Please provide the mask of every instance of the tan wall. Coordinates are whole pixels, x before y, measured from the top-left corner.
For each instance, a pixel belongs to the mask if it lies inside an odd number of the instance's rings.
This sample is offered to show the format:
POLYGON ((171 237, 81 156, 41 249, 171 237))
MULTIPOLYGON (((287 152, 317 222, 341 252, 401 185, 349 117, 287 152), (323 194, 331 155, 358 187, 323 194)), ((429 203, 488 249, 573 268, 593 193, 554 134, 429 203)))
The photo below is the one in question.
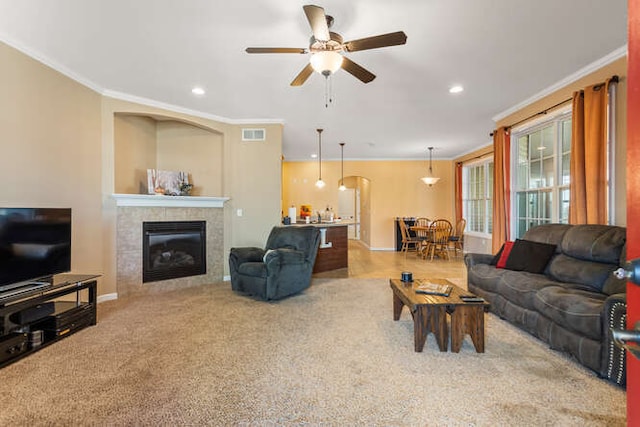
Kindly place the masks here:
MULTIPOLYGON (((419 179, 427 174, 428 162, 424 160, 415 161, 344 161, 345 176, 360 176, 370 180, 370 188, 368 204, 368 217, 370 224, 366 226, 363 208, 361 220, 361 239, 373 249, 390 249, 395 247, 394 218, 398 216, 422 216, 453 219, 453 202, 454 176, 451 161, 433 160, 433 173, 442 179, 430 189, 419 179)), ((281 209, 285 212, 289 205, 311 204, 314 210, 325 209, 328 204, 335 209, 338 203, 338 187, 341 176, 340 161, 322 162, 322 176, 327 185, 322 189, 315 188, 315 183, 318 178, 318 163, 313 161, 305 162, 284 162, 283 174, 283 201, 281 209)))
POLYGON ((131 194, 143 194, 147 192, 147 169, 157 167, 157 129, 155 120, 146 116, 128 115, 117 114, 114 118, 114 152, 115 160, 114 165, 115 171, 114 180, 115 178, 114 188, 116 193, 131 194))
POLYGON ((175 121, 163 121, 157 123, 157 141, 158 145, 157 160, 157 168, 164 170, 183 171, 188 172, 190 181, 194 186, 192 190, 192 196, 218 196, 223 194, 223 139, 221 134, 175 121))
MULTIPOLYGON (((72 211, 72 272, 102 274, 101 200, 100 187, 102 166, 100 144, 100 96, 1 42, 0 44, 0 133, 0 145, 3 154, 0 158, 1 205, 16 207, 70 207, 72 211)), ((100 280, 98 290, 101 294, 105 284, 100 280)))
POLYGON ((252 126, 232 126, 227 136, 229 141, 225 146, 224 160, 225 168, 224 187, 226 195, 230 195, 231 199, 227 202, 226 219, 225 223, 230 224, 234 234, 229 240, 232 246, 253 246, 264 247, 271 228, 280 223, 282 202, 281 182, 282 134, 283 128, 281 124, 259 125, 266 130, 266 140, 259 142, 241 142, 241 129, 252 126), (238 209, 242 209, 242 216, 238 216, 238 209))

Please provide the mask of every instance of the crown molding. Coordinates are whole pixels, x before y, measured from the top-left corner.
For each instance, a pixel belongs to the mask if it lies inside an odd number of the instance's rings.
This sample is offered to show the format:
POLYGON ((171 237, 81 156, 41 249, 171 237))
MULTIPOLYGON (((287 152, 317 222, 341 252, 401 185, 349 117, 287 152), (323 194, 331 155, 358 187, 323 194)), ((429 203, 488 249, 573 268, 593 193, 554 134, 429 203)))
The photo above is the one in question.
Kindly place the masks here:
POLYGON ((17 41, 12 39, 3 33, 0 33, 0 41, 15 49, 59 73, 103 96, 162 109, 176 113, 180 113, 234 125, 280 124, 284 124, 284 119, 231 119, 158 101, 107 89, 87 78, 71 70, 59 63, 17 41))
POLYGON ((284 120, 280 119, 232 119, 203 112, 147 98, 132 95, 125 93, 106 89, 102 93, 103 96, 156 108, 167 110, 176 113, 186 114, 192 116, 234 125, 250 124, 254 125, 259 124, 284 124, 284 120))
POLYGON ((521 102, 510 108, 492 117, 493 122, 497 122, 511 115, 533 103, 559 90, 584 77, 621 58, 627 56, 627 44, 624 45, 605 56, 589 64, 583 68, 521 102))
POLYGON ((58 72, 84 86, 98 93, 102 93, 104 89, 99 85, 83 76, 74 72, 61 64, 19 42, 9 37, 4 33, 0 33, 0 41, 17 50, 29 57, 58 72))

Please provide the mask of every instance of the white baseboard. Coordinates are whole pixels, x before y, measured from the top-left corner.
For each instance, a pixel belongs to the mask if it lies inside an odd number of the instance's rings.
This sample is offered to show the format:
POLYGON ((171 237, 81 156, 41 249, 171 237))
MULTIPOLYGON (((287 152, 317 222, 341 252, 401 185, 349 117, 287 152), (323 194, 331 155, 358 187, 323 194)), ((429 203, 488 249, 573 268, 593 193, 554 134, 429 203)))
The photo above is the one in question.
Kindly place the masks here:
POLYGON ((118 299, 118 294, 116 293, 111 293, 109 294, 101 295, 97 297, 97 303, 101 303, 107 301, 114 300, 118 299))

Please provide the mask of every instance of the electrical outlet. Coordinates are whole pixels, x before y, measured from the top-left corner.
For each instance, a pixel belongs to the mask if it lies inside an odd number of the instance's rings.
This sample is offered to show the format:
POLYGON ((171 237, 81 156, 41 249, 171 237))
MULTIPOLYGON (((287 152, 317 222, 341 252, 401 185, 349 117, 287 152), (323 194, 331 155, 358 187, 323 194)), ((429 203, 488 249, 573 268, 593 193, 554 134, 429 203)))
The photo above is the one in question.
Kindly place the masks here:
POLYGON ((238 217, 242 217, 243 215, 243 209, 239 208, 238 210, 237 208, 237 215, 238 217))

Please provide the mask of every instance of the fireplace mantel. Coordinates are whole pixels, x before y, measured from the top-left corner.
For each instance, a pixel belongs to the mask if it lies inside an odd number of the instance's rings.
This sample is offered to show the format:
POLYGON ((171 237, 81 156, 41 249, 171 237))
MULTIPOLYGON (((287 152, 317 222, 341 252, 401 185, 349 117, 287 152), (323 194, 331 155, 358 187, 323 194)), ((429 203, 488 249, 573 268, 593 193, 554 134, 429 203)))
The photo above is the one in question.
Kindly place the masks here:
POLYGON ((157 195, 135 194, 112 194, 112 198, 116 200, 117 206, 153 207, 201 207, 222 208, 224 204, 230 198, 226 197, 187 196, 171 196, 157 195))

